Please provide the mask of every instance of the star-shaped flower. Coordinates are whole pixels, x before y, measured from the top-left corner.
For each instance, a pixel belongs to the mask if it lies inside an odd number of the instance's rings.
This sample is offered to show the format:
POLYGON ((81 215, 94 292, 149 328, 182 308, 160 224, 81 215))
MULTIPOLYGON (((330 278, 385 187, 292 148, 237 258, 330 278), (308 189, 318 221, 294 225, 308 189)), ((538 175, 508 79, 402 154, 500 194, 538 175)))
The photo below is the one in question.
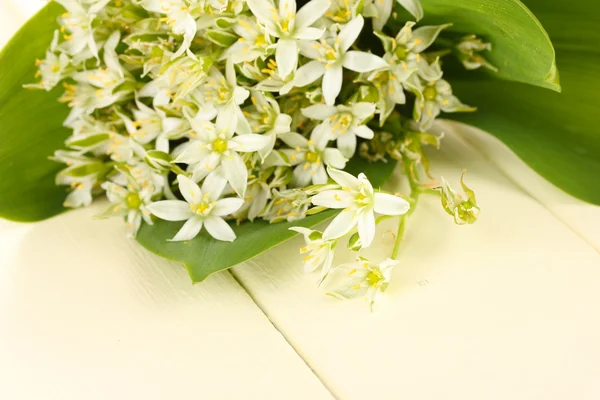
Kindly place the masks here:
POLYGON ((222 219, 240 209, 244 201, 239 198, 220 198, 227 182, 215 174, 211 174, 204 182, 201 189, 194 181, 183 175, 178 175, 178 181, 181 194, 185 200, 166 200, 153 203, 147 207, 150 212, 159 218, 169 221, 187 221, 170 241, 186 241, 195 238, 204 226, 211 236, 218 240, 231 242, 237 238, 231 227, 222 219))
POLYGON ((402 215, 409 211, 410 205, 406 200, 393 195, 379 192, 375 193, 371 184, 363 173, 359 174, 357 178, 348 173, 331 168, 326 171, 332 179, 342 187, 338 190, 326 190, 316 195, 311 199, 314 205, 335 209, 344 209, 341 213, 336 216, 325 230, 323 236, 325 240, 334 239, 344 236, 357 226, 359 235, 363 248, 369 247, 374 238, 376 226, 374 212, 384 215, 402 215))
POLYGON ((367 72, 389 66, 382 58, 373 54, 349 49, 358 37, 364 25, 364 18, 360 15, 344 26, 336 37, 318 42, 307 42, 301 45, 300 50, 303 55, 313 60, 299 68, 294 81, 294 85, 300 87, 305 86, 322 77, 322 86, 323 96, 327 105, 334 105, 336 99, 341 90, 343 78, 343 68, 358 72, 367 72))

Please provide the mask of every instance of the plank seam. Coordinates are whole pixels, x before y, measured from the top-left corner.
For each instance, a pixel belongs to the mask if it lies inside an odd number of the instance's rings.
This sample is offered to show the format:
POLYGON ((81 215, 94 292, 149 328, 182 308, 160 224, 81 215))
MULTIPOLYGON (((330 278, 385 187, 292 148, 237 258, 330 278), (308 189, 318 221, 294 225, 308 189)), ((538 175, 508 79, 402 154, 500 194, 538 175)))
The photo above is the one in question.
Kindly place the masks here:
POLYGON ((227 271, 246 293, 264 315, 273 327, 281 336, 310 370, 313 374, 321 383, 325 389, 329 392, 333 399, 340 400, 341 398, 335 394, 333 390, 316 371, 307 360, 282 331, 271 318, 269 314, 258 299, 253 294, 251 290, 245 285, 243 281, 232 269, 228 269, 227 271))

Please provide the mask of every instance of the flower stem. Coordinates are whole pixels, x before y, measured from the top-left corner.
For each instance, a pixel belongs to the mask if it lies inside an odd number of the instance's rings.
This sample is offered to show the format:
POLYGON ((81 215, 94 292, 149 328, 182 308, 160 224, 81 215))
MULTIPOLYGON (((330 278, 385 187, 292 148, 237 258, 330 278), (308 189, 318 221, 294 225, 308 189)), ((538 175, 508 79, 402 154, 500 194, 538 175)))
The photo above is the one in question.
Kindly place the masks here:
POLYGON ((399 254, 400 246, 404 233, 406 219, 407 215, 400 216, 400 220, 398 228, 396 235, 394 247, 392 251, 391 258, 397 260, 399 254))

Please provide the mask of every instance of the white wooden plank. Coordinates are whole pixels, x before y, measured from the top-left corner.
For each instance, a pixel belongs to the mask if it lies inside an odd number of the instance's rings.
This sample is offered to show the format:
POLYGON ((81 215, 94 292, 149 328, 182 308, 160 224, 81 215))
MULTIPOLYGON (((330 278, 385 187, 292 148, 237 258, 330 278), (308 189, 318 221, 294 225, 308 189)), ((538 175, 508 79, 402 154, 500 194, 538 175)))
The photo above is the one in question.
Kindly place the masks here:
POLYGON ((150 254, 135 242, 125 238, 122 222, 91 219, 107 204, 100 204, 89 209, 74 211, 35 225, 20 225, 0 221, 0 399, 130 399, 201 398, 330 399, 331 395, 242 289, 228 273, 216 274, 204 283, 193 287, 183 267, 150 254))
MULTIPOLYGON (((600 301, 600 257, 597 252, 566 227, 537 202, 519 189, 471 147, 450 134, 432 162, 436 169, 456 184, 462 167, 468 168, 467 182, 476 190, 482 209, 480 221, 472 226, 456 226, 441 209, 435 197, 425 198, 408 224, 401 265, 395 271, 385 300, 372 315, 364 301, 342 302, 324 295, 324 290, 316 287, 316 275, 303 275, 298 249, 303 241, 296 239, 254 260, 234 269, 234 273, 274 323, 338 398, 349 399, 379 398, 434 399, 595 399, 599 397, 600 317, 597 311, 600 301)), ((383 228, 371 255, 387 256, 391 250, 391 237, 383 228)))
MULTIPOLYGON (((558 189, 543 178, 530 168, 521 160, 506 146, 494 137, 474 128, 457 124, 449 125, 455 132, 463 137, 486 156, 492 162, 525 191, 545 206, 557 217, 600 251, 600 206, 591 205, 575 198, 558 189)), ((597 185, 597 182, 589 182, 589 185, 597 185)))

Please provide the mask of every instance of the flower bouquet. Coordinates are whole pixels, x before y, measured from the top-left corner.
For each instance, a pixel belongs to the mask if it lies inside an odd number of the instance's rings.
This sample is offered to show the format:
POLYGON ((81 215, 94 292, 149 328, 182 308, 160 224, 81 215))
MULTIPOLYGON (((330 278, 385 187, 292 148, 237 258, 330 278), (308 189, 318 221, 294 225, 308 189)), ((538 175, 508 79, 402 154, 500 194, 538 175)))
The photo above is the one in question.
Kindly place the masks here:
POLYGON ((318 283, 325 281, 333 270, 345 271, 346 282, 330 294, 341 299, 366 296, 371 304, 386 288, 398 256, 407 219, 423 194, 439 196, 442 208, 459 224, 475 223, 480 210, 474 192, 466 185, 464 172, 458 191, 441 177, 432 177, 425 148, 442 146, 443 131, 431 128, 440 115, 478 126, 500 138, 537 171, 563 190, 590 202, 600 203, 600 191, 590 181, 600 170, 600 138, 594 116, 597 101, 598 34, 588 22, 600 6, 588 0, 582 7, 565 9, 558 1, 527 0, 525 5, 518 0, 251 0, 54 0, 27 23, 0 54, 0 216, 17 221, 37 221, 88 204, 104 194, 111 204, 98 218, 123 217, 127 234, 155 254, 184 263, 194 283, 253 257, 299 233, 304 236, 305 270, 318 272, 318 283), (392 252, 369 261, 360 254, 374 242, 378 223, 390 217, 399 221, 392 252), (336 265, 333 253, 341 245, 356 252, 356 263, 336 265), (406 186, 400 193, 386 190, 385 183, 396 169, 406 186), (563 17, 579 23, 564 31, 563 17), (559 50, 557 66, 551 37, 559 50), (565 93, 560 93, 559 68, 565 93), (549 36, 533 12, 545 23, 549 36))

